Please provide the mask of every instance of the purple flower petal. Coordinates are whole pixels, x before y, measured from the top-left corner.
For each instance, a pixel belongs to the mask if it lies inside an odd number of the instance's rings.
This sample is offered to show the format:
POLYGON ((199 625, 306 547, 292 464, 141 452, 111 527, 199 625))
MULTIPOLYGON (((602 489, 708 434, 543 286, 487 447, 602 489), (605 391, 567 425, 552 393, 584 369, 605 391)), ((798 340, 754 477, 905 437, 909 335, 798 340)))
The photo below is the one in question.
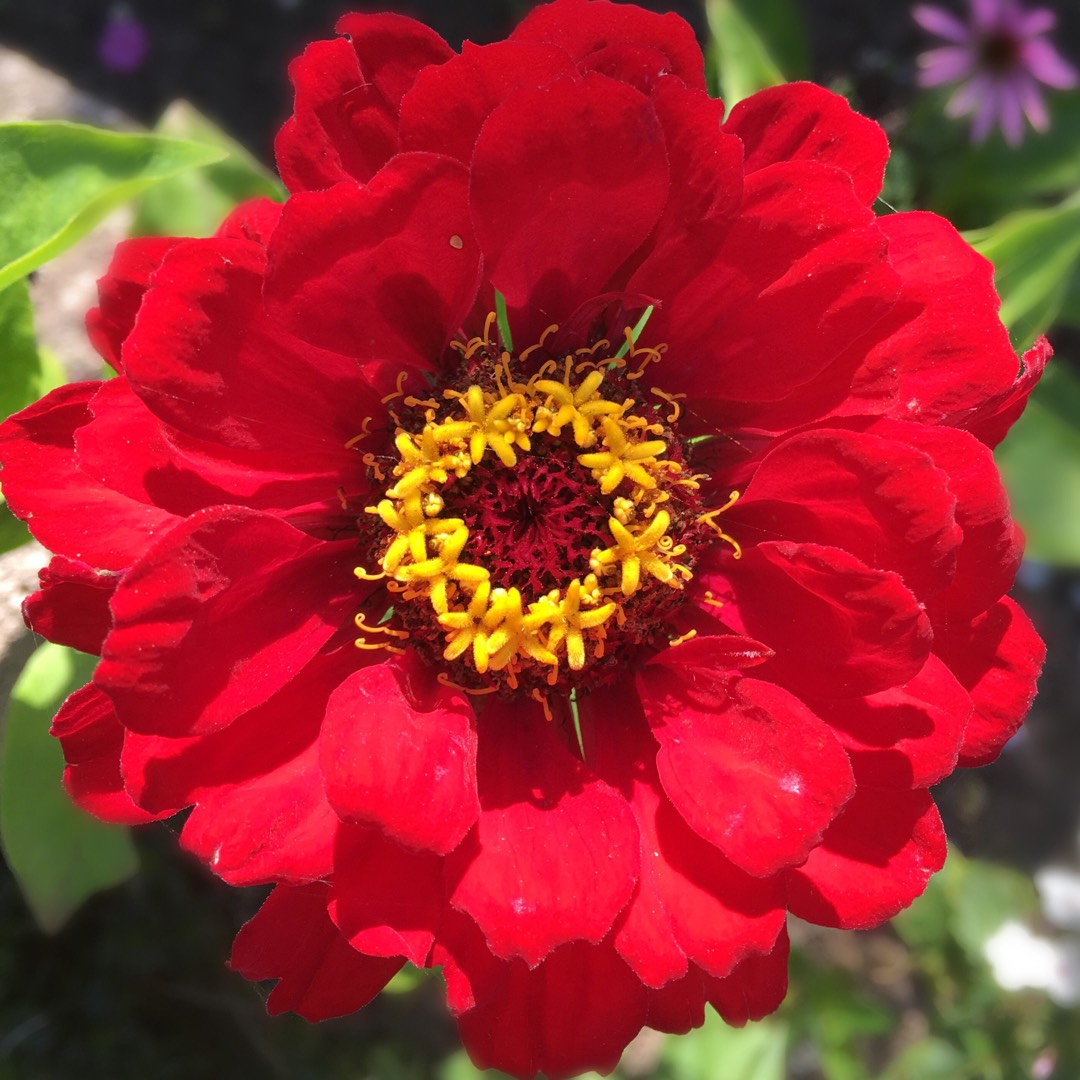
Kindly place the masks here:
POLYGON ((971 50, 960 46, 946 46, 925 52, 918 57, 919 72, 917 78, 920 86, 930 87, 959 82, 972 74, 975 66, 975 58, 971 50))
POLYGON ((986 80, 985 92, 977 100, 977 109, 972 124, 970 136, 973 142, 978 144, 985 141, 996 121, 1000 112, 1001 88, 990 80, 986 80))
POLYGON ((929 32, 947 40, 961 44, 968 44, 972 38, 969 28, 954 16, 941 8, 918 3, 912 10, 912 15, 917 24, 929 32))
POLYGON ((992 87, 992 80, 984 74, 978 74, 968 82, 959 87, 946 104, 944 113, 951 118, 956 118, 970 114, 981 108, 982 104, 989 98, 992 87))
POLYGON ((1017 147, 1022 143, 1024 134, 1024 119, 1018 84, 1016 77, 998 85, 1000 126, 1006 141, 1012 147, 1017 147))
POLYGON ((1075 68, 1063 59, 1050 43, 1044 40, 1033 40, 1025 43, 1022 52, 1022 64, 1034 78, 1047 85, 1059 89, 1069 89, 1075 87, 1078 81, 1078 74, 1075 68))
POLYGON ((1046 33, 1052 30, 1056 25, 1057 20, 1054 12, 1048 9, 1041 8, 1023 13, 1018 28, 1018 35, 1022 38, 1032 38, 1046 33))
POLYGON ((1019 100, 1025 114, 1034 129, 1040 132, 1045 132, 1049 127, 1049 118, 1044 97, 1036 81, 1029 74, 1025 73, 1016 79, 1016 89, 1019 100))

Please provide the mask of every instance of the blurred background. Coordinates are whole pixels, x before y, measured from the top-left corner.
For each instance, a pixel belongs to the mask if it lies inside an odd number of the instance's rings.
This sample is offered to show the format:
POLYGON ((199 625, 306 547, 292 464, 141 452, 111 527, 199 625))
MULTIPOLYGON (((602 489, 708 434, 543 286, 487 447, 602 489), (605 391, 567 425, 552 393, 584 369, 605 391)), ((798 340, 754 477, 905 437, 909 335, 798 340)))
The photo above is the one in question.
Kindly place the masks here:
MULTIPOLYGON (((706 47, 712 84, 729 105, 757 88, 788 79, 812 77, 885 125, 894 148, 879 213, 920 207, 946 214, 996 266, 1004 318, 1019 352, 1048 332, 1057 354, 1026 415, 998 452, 1015 510, 1029 536, 1029 555, 1016 592, 1048 642, 1049 658, 1032 717, 992 767, 959 773, 935 790, 953 846, 949 864, 912 909, 881 930, 854 935, 795 924, 791 995, 777 1016, 738 1032, 716 1023, 681 1039, 644 1032, 628 1050, 617 1075, 668 1080, 1014 1080, 1080 1079, 1080 306, 1080 5, 1073 0, 1027 5, 1054 11, 1058 23, 1040 36, 1039 60, 1027 60, 1006 26, 973 21, 963 0, 939 0, 969 31, 969 62, 989 79, 1012 77, 1018 65, 1045 90, 1046 115, 1031 103, 1020 126, 999 116, 965 114, 950 72, 927 51, 944 45, 902 0, 687 0, 643 5, 686 16, 706 47)), ((405 973, 360 1015, 315 1027, 290 1017, 266 1018, 265 988, 251 986, 223 967, 235 930, 256 910, 266 890, 229 890, 176 850, 176 824, 108 830, 75 815, 58 790, 59 750, 42 734, 61 699, 90 676, 88 658, 34 641, 22 628, 17 606, 45 557, 0 505, 0 696, 9 695, 0 774, 0 1080, 162 1080, 230 1075, 321 1080, 467 1080, 478 1075, 459 1050, 436 977, 405 973)), ((95 377, 101 366, 86 344, 80 323, 115 242, 130 233, 207 233, 239 199, 273 193, 272 136, 291 108, 286 62, 355 5, 328 0, 0 0, 0 121, 65 118, 128 130, 152 127, 230 149, 228 160, 157 184, 35 275, 30 291, 39 340, 34 377, 20 385, 0 368, 0 407, 7 414, 67 378, 95 377)), ((502 38, 531 5, 527 0, 416 0, 382 5, 429 22, 454 45, 502 38)))

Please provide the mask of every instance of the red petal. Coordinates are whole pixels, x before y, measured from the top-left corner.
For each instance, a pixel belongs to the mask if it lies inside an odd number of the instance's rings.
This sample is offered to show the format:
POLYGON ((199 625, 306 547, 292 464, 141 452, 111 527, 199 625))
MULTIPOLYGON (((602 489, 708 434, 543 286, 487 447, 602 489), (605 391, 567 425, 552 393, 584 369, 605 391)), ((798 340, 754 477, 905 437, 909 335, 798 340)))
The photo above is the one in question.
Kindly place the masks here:
POLYGON ((790 687, 798 693, 820 698, 862 696, 905 683, 921 668, 930 650, 931 628, 925 613, 897 574, 870 569, 853 556, 837 548, 769 541, 748 550, 740 561, 725 558, 726 588, 720 575, 708 581, 715 596, 731 601, 724 610, 725 621, 742 620, 740 628, 774 650, 776 655, 760 668, 762 675, 790 687))
POLYGON ((216 231, 216 236, 251 241, 265 248, 280 219, 283 204, 266 197, 258 197, 242 203, 229 213, 216 231))
POLYGON ((191 738, 170 738, 126 732, 120 765, 132 798, 150 810, 195 804, 181 836, 183 846, 205 861, 218 876, 232 884, 248 884, 272 879, 300 882, 327 876, 332 868, 332 848, 338 820, 326 799, 318 758, 318 738, 327 696, 356 661, 354 650, 346 646, 330 656, 317 658, 267 703, 247 713, 219 732, 191 738))
POLYGON ((875 333, 891 330, 870 356, 870 364, 897 370, 899 381, 892 415, 924 424, 946 423, 962 427, 977 419, 988 402, 1012 391, 1020 366, 998 315, 1000 302, 993 285, 993 268, 990 262, 973 250, 946 220, 925 212, 892 214, 881 219, 881 228, 889 240, 889 260, 903 280, 903 291, 894 313, 875 333))
POLYGON ((971 696, 975 710, 967 726, 959 760, 960 766, 971 767, 986 764, 994 760, 1025 718, 1035 694, 1037 680, 1045 655, 1045 646, 1027 616, 1010 597, 1004 598, 966 626, 951 625, 941 636, 935 647, 971 696))
MULTIPOLYGON (((645 994, 640 982, 607 942, 596 947, 575 942, 559 948, 532 971, 520 960, 475 968, 467 956, 462 962, 468 973, 476 1005, 457 1016, 461 1037, 473 1061, 481 1068, 498 1068, 524 1080, 541 1072, 550 1080, 565 1080, 591 1068, 606 1073, 615 1067, 624 1049, 645 1021, 645 994)), ((447 960, 447 979, 453 978, 449 971, 455 961, 447 960)))
POLYGON ((313 745, 276 767, 243 783, 204 790, 185 823, 180 839, 182 847, 204 861, 209 868, 228 884, 240 886, 271 882, 308 882, 325 876, 330 871, 333 836, 337 820, 322 790, 317 745, 313 745))
POLYGON ((483 250, 487 275, 507 300, 513 337, 522 343, 536 341, 548 324, 565 322, 584 300, 605 292, 615 272, 652 231, 668 198, 668 172, 662 132, 650 102, 637 90, 592 73, 580 81, 560 80, 541 89, 520 89, 490 115, 479 134, 472 162, 470 195, 477 237, 483 250))
POLYGON ((885 133, 878 124, 854 112, 843 97, 811 83, 794 83, 763 90, 741 101, 733 107, 723 130, 740 138, 745 148, 746 172, 750 173, 780 161, 807 160, 836 166, 850 176, 858 198, 866 205, 871 205, 880 192, 889 149, 885 133))
POLYGON ((1022 557, 1023 535, 1011 517, 1008 496, 990 450, 972 435, 949 427, 936 427, 882 420, 876 423, 874 430, 908 444, 931 457, 936 465, 948 475, 949 487, 956 499, 956 520, 963 532, 963 541, 957 552, 956 570, 949 589, 933 598, 928 610, 936 630, 946 628, 950 622, 966 621, 985 610, 1011 587, 1022 557))
POLYGON ((946 665, 932 654, 921 671, 905 685, 862 698, 815 702, 815 711, 829 724, 849 755, 858 785, 898 788, 928 787, 953 772, 972 706, 971 699, 946 665))
POLYGON ((964 420, 962 425, 991 448, 996 447, 1025 409, 1029 396, 1041 377, 1053 351, 1046 337, 1041 337, 1023 355, 1021 372, 1009 388, 984 404, 974 415, 964 420))
POLYGON ((111 615, 108 604, 119 580, 116 573, 95 569, 83 562, 60 555, 53 558, 47 567, 39 571, 40 590, 27 598, 23 606, 24 619, 32 632, 50 641, 96 655, 100 653, 102 643, 111 626, 111 615))
POLYGON ((426 26, 400 15, 386 13, 345 16, 336 29, 349 37, 312 43, 290 66, 289 73, 296 91, 294 113, 280 131, 274 146, 278 165, 285 184, 292 191, 325 189, 346 178, 367 182, 398 150, 397 117, 400 100, 419 72, 430 64, 440 64, 454 55, 447 44, 426 26))
POLYGON ((704 980, 709 1002, 726 1023, 739 1028, 749 1021, 759 1020, 775 1011, 784 1000, 787 990, 788 963, 790 948, 787 930, 782 930, 775 947, 767 955, 750 955, 728 976, 722 979, 712 979, 706 976, 704 980))
POLYGON ((793 914, 816 924, 852 929, 866 929, 879 924, 899 912, 923 892, 930 876, 944 865, 946 842, 940 818, 930 795, 922 789, 907 792, 860 787, 803 866, 787 873, 788 905, 793 914))
POLYGON ((671 649, 644 667, 638 678, 643 707, 661 748, 656 763, 666 795, 693 830, 748 872, 761 877, 803 860, 855 788, 847 758, 827 727, 795 697, 772 684, 715 672, 711 678, 698 668, 690 677, 678 667, 678 649, 671 649))
POLYGON ((479 720, 478 784, 482 809, 475 835, 450 856, 452 870, 461 876, 450 898, 453 906, 469 914, 482 928, 493 952, 502 958, 522 957, 533 967, 559 945, 577 939, 598 942, 610 931, 613 921, 629 900, 639 868, 639 840, 633 816, 622 797, 590 772, 566 747, 535 704, 487 704, 479 720))
POLYGON ((122 344, 132 329, 144 295, 155 272, 168 252, 182 240, 178 238, 141 237, 122 241, 116 248, 107 272, 97 283, 100 307, 92 309, 87 316, 87 332, 93 346, 114 369, 121 370, 120 356, 122 344))
POLYGON ((349 39, 360 61, 365 77, 392 107, 397 108, 406 92, 413 84, 421 71, 430 65, 443 64, 454 56, 453 50, 437 33, 425 24, 402 15, 385 13, 349 13, 338 20, 334 30, 349 39))
POLYGON ((160 508, 137 501, 92 480, 77 467, 73 446, 75 430, 92 419, 86 406, 102 384, 90 381, 61 387, 0 425, 0 459, 3 463, 4 492, 11 510, 26 521, 34 534, 48 550, 60 552, 96 568, 117 571, 126 568, 146 549, 150 537, 164 532, 178 519, 160 508))
POLYGON ((290 1010, 313 1022, 351 1013, 369 1002, 402 966, 403 960, 364 956, 351 948, 326 915, 327 886, 320 883, 296 887, 277 886, 255 916, 242 927, 235 940, 228 966, 251 980, 279 979, 266 1004, 271 1016, 290 1010))
POLYGON ((768 955, 750 955, 727 976, 715 979, 693 966, 684 978, 649 993, 649 1008, 646 1023, 652 1029, 682 1035, 704 1023, 704 1005, 707 1000, 726 1023, 741 1027, 749 1020, 759 1020, 775 1011, 786 997, 789 944, 787 932, 782 929, 775 946, 768 955))
POLYGON ((151 814, 135 804, 125 789, 120 769, 120 753, 125 733, 109 700, 92 682, 69 696, 52 721, 51 734, 60 740, 67 765, 64 774, 64 785, 73 801, 84 810, 105 821, 127 824, 139 824, 169 816, 176 811, 176 807, 151 814))
POLYGON ((443 881, 443 860, 433 854, 410 851, 382 835, 377 828, 339 827, 335 853, 335 868, 331 883, 330 916, 355 949, 371 955, 407 957, 415 966, 425 966, 445 912, 445 893, 443 881))
POLYGON ((587 759, 599 775, 622 793, 633 809, 641 838, 641 870, 635 895, 618 922, 613 944, 647 986, 658 987, 686 973, 687 959, 722 976, 747 952, 769 949, 783 925, 785 911, 783 894, 779 881, 754 879, 730 863, 722 854, 691 831, 664 798, 653 762, 658 747, 648 730, 641 704, 632 688, 610 688, 590 694, 582 703, 581 720, 587 759))
POLYGON ((963 533, 953 516, 957 500, 948 487, 948 475, 928 456, 898 441, 842 430, 815 430, 783 440, 765 455, 746 492, 730 513, 728 529, 738 536, 764 537, 843 548, 877 570, 897 570, 910 590, 921 599, 941 591, 950 583, 963 533))
MULTIPOLYGON (((394 361, 395 373, 404 367, 431 368, 473 305, 479 281, 479 251, 474 240, 467 202, 467 172, 460 162, 430 154, 412 153, 397 156, 363 188, 344 183, 324 192, 302 194, 289 200, 270 245, 266 287, 267 302, 284 328, 301 340, 359 360, 394 361)), ((331 394, 334 380, 321 377, 323 394, 331 394)), ((326 414, 341 415, 341 399, 326 414)), ((353 424, 365 414, 352 414, 353 424)))
POLYGON ((243 450, 289 450, 295 455, 315 455, 318 465, 348 467, 352 455, 344 447, 365 415, 374 415, 380 392, 364 384, 355 359, 323 352, 281 332, 262 307, 264 252, 257 244, 233 239, 212 238, 185 242, 167 256, 143 302, 138 323, 124 344, 124 365, 133 388, 159 418, 190 437, 243 450))
POLYGON ((647 328, 653 339, 668 342, 680 362, 663 366, 665 390, 689 393, 699 412, 701 396, 716 399, 719 419, 726 408, 737 413, 748 402, 775 401, 813 384, 822 372, 893 307, 900 283, 887 259, 887 241, 871 211, 856 199, 846 173, 816 162, 796 161, 774 164, 746 176, 741 209, 720 250, 703 265, 696 279, 671 292, 642 272, 629 280, 628 289, 658 294, 664 301, 647 328))
POLYGON ((667 205, 632 280, 633 287, 648 294, 667 297, 677 295, 680 289, 712 266, 742 203, 742 147, 738 140, 721 132, 722 103, 702 92, 690 90, 672 76, 660 80, 651 99, 664 132, 671 179, 667 205))
MULTIPOLYGON (((370 490, 362 455, 339 444, 313 454, 282 446, 277 437, 269 439, 269 449, 249 451, 183 437, 160 422, 122 377, 105 382, 89 404, 94 419, 77 430, 75 437, 76 457, 82 472, 138 502, 156 505, 182 517, 206 507, 225 503, 275 511, 300 525, 313 525, 324 535, 339 522, 344 529, 354 524, 356 515, 343 512, 339 497, 339 488, 355 498, 370 490)), ((272 433, 263 428, 263 439, 272 433)))
POLYGON ((265 702, 291 680, 345 622, 356 603, 353 542, 318 542, 273 517, 233 507, 219 507, 197 513, 156 544, 124 578, 113 599, 114 630, 107 638, 96 678, 115 703, 127 728, 171 737, 205 733, 225 727, 239 715, 265 702))
POLYGON ((321 762, 329 801, 343 821, 375 824, 404 845, 445 854, 458 846, 481 812, 476 787, 476 732, 472 707, 463 693, 437 684, 421 660, 412 655, 362 669, 345 680, 330 696, 322 738, 321 762))
POLYGON ((607 49, 628 44, 640 44, 656 50, 668 58, 664 73, 674 74, 693 89, 706 89, 703 57, 692 28, 676 14, 658 14, 633 5, 611 3, 606 0, 557 0, 557 2, 536 7, 525 17, 512 34, 510 40, 542 42, 558 45, 586 68, 592 67, 607 49))
POLYGON ((441 65, 424 68, 401 102, 401 143, 404 150, 425 150, 453 157, 468 166, 481 128, 490 113, 517 88, 542 86, 575 70, 571 60, 562 50, 553 46, 505 41, 479 47, 466 40, 461 53, 441 65))

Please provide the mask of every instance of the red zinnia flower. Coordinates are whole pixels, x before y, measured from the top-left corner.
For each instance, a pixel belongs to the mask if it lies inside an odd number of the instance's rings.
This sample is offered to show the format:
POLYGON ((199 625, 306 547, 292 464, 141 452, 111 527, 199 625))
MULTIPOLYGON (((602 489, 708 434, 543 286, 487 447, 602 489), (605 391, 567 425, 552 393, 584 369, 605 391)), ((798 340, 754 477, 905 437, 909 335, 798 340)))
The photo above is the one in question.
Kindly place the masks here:
POLYGON ((120 247, 88 325, 117 379, 63 387, 1 429, 6 497, 55 555, 26 611, 37 633, 102 655, 92 684, 72 696, 56 719, 74 799, 103 818, 146 822, 191 806, 180 840, 228 883, 279 883, 237 942, 232 964, 251 978, 279 978, 269 1006, 320 1019, 362 1006, 404 961, 444 967, 450 1005, 476 1061, 522 1075, 610 1067, 641 1025, 681 1032, 701 1022, 706 1001, 734 1024, 769 1013, 785 994, 786 911, 829 926, 871 927, 910 903, 945 857, 940 821, 927 788, 956 767, 991 761, 1027 710, 1043 650, 1027 619, 1007 597, 1022 546, 989 450, 1017 416, 1049 352, 1042 343, 1019 365, 998 318, 990 266, 933 214, 873 215, 888 147, 880 129, 821 88, 794 84, 752 96, 728 115, 705 92, 701 51, 682 20, 600 0, 560 0, 532 12, 508 40, 455 55, 431 30, 397 15, 351 15, 293 65, 297 104, 276 145, 290 200, 241 207, 212 239, 133 240, 120 247))

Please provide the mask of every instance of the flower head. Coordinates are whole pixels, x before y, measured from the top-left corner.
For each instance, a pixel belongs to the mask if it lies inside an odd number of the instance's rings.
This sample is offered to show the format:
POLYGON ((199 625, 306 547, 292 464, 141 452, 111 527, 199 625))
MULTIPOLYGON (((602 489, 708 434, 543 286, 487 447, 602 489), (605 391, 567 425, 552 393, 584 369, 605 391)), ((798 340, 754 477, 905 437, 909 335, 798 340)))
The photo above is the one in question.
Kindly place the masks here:
POLYGON ((707 1002, 733 1024, 769 1013, 785 995, 787 911, 830 926, 871 927, 911 902, 945 858, 943 830, 927 788, 956 767, 990 761, 1024 717, 1043 650, 1025 615, 1006 597, 1022 547, 990 451, 1019 413, 1049 353, 1042 342, 1019 364, 999 319, 990 266, 943 220, 925 213, 873 215, 888 150, 881 130, 827 91, 804 83, 767 90, 724 112, 705 92, 702 55, 687 24, 624 4, 562 0, 533 10, 508 40, 454 54, 431 30, 397 15, 350 15, 292 65, 296 106, 276 145, 289 200, 245 204, 209 239, 132 240, 119 247, 88 329, 117 378, 61 388, 0 428, 6 498, 55 554, 25 612, 37 632, 102 656, 93 680, 56 717, 73 798, 106 819, 146 822, 191 806, 180 841, 229 883, 278 885, 236 942, 232 965, 252 978, 278 978, 269 1006, 318 1019, 361 1007, 404 962, 441 967, 464 1040, 478 1062, 524 1076, 611 1067, 641 1025, 680 1032, 701 1023, 707 1002))
POLYGON ((997 124, 1009 145, 1019 146, 1024 134, 1024 116, 1037 131, 1044 132, 1050 125, 1040 84, 1060 90, 1077 86, 1077 71, 1065 61, 1044 36, 1055 26, 1055 15, 1047 9, 1026 10, 1018 0, 969 0, 970 17, 967 25, 940 7, 918 4, 913 9, 913 16, 920 26, 950 43, 920 55, 919 82, 925 86, 962 83, 946 105, 947 114, 954 117, 973 114, 971 138, 981 143, 997 124))

